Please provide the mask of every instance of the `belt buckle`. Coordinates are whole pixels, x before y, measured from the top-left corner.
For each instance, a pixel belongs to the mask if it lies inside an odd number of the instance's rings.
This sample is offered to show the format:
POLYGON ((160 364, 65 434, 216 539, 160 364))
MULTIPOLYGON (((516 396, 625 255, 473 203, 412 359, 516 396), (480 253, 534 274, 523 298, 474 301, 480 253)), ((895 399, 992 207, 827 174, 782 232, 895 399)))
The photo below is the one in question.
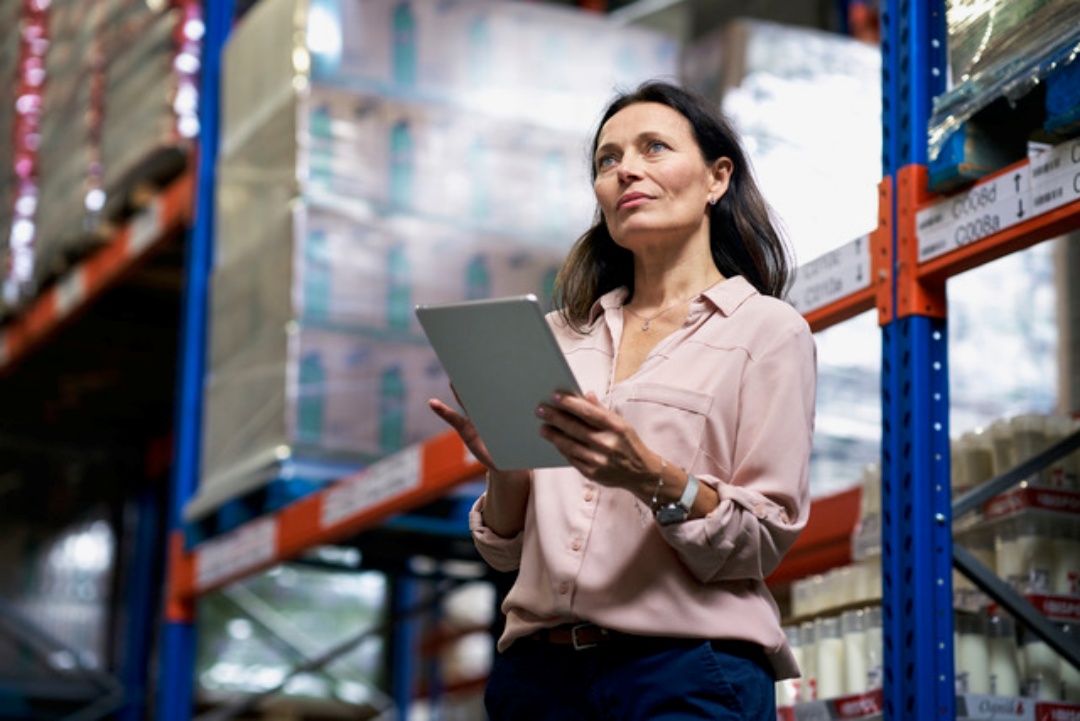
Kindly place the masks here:
MULTIPOLYGON (((574 650, 579 651, 597 647, 599 643, 589 643, 579 642, 578 635, 579 630, 593 626, 593 624, 587 623, 583 623, 572 626, 570 630, 572 643, 574 650)), ((598 629, 602 635, 605 632, 601 629, 598 629)))

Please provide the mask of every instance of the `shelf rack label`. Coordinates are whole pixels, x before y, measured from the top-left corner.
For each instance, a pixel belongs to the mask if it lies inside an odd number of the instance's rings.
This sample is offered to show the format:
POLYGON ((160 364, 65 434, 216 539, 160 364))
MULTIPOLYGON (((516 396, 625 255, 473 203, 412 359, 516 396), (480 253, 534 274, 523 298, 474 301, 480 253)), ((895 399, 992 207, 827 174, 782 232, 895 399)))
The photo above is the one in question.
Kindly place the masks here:
POLYGON ((63 277, 55 286, 56 310, 58 317, 66 316, 86 298, 86 282, 85 273, 82 268, 78 267, 63 277))
POLYGON ((195 584, 197 589, 202 590, 218 585, 221 581, 240 576, 274 559, 277 551, 277 522, 275 517, 267 517, 250 522, 223 536, 207 540, 198 548, 195 560, 195 584))
POLYGON ((362 472, 341 481, 321 495, 320 524, 324 530, 398 495, 418 487, 421 481, 421 448, 415 445, 374 464, 362 472))
POLYGON ((871 259, 869 235, 864 235, 797 268, 789 296, 794 307, 804 315, 871 286, 871 259))
POLYGON ((1031 165, 1027 164, 978 184, 964 192, 944 198, 916 212, 916 232, 918 240, 918 261, 924 262, 975 242, 1006 229, 1036 215, 1031 199, 1031 165))
POLYGON ((1048 151, 1032 155, 1030 159, 1032 204, 1033 210, 1036 214, 1047 212, 1074 201, 1080 198, 1080 138, 1054 147, 1048 151))
POLYGON ((162 201, 160 197, 155 197, 147 206, 131 219, 129 226, 130 230, 127 246, 128 254, 132 256, 140 255, 151 244, 159 238, 164 229, 162 225, 162 201))

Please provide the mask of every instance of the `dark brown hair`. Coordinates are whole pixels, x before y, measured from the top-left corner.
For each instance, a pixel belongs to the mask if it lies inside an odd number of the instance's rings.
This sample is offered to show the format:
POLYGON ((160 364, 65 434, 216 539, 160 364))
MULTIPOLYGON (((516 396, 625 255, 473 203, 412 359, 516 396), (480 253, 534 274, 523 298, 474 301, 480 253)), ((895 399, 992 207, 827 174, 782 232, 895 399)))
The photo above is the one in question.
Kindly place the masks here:
MULTIPOLYGON (((710 210, 710 248, 715 265, 725 277, 742 275, 763 294, 782 298, 789 282, 790 262, 786 247, 771 219, 769 208, 757 186, 736 132, 713 104, 699 96, 666 82, 649 81, 630 92, 619 95, 607 108, 599 123, 591 145, 590 161, 595 155, 601 130, 611 117, 630 105, 649 102, 662 104, 678 112, 688 120, 704 159, 710 165, 721 157, 728 157, 734 166, 727 191, 710 210)), ((610 235, 602 214, 598 208, 595 223, 574 244, 559 272, 556 282, 556 303, 565 321, 580 332, 587 324, 591 307, 600 296, 623 285, 633 294, 633 261, 631 252, 617 245, 610 235)), ((597 173, 595 164, 591 162, 593 181, 597 173)))

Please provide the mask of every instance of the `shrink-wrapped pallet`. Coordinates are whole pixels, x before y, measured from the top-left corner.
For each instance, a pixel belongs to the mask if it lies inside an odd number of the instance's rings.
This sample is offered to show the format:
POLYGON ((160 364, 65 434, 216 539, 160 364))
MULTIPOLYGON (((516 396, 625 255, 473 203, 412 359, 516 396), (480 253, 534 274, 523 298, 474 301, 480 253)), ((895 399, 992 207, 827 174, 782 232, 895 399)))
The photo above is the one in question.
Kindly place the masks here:
POLYGON ((97 0, 53 0, 46 11, 48 45, 44 58, 44 80, 41 101, 40 141, 37 148, 38 194, 34 222, 32 294, 67 268, 73 260, 100 241, 97 232, 98 208, 95 200, 100 192, 100 166, 96 137, 101 128, 100 87, 95 75, 96 41, 101 15, 101 2, 97 0))
POLYGON ((106 0, 100 41, 103 109, 105 120, 100 137, 102 176, 106 216, 115 216, 124 204, 137 203, 142 190, 154 190, 172 179, 188 165, 194 137, 198 134, 198 74, 201 63, 200 39, 202 32, 199 3, 194 0, 170 3, 159 9, 151 9, 144 0, 106 0))
POLYGON ((21 42, 20 3, 0 3, 0 319, 3 319, 10 304, 4 300, 6 295, 2 290, 11 274, 10 267, 12 256, 10 247, 14 206, 17 191, 14 148, 16 109, 16 93, 21 42))
POLYGON ((414 305, 528 292, 550 299, 554 274, 571 243, 593 221, 594 205, 588 171, 588 137, 605 102, 620 88, 676 72, 674 42, 651 32, 617 26, 606 18, 563 8, 472 0, 434 3, 420 0, 261 0, 234 32, 224 52, 220 153, 200 490, 184 512, 190 521, 204 517, 225 502, 283 477, 330 478, 433 436, 446 428, 425 406, 428 397, 451 398, 445 376, 413 316, 414 305))
POLYGON ((1000 99, 1016 102, 1052 73, 1074 60, 1080 48, 1080 4, 1072 0, 948 0, 946 10, 948 59, 950 70, 946 91, 934 99, 932 114, 928 124, 928 145, 930 159, 935 159, 951 135, 978 113, 1000 99))

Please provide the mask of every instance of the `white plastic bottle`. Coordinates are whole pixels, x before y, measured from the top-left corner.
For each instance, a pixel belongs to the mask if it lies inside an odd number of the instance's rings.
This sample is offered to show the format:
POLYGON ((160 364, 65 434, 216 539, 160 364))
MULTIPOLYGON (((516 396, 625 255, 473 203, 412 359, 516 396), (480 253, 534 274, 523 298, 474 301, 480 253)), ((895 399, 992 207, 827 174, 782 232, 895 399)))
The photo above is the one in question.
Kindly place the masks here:
POLYGON ((958 612, 955 619, 955 645, 954 650, 957 693, 989 694, 991 689, 988 641, 986 631, 985 616, 979 613, 958 612))
POLYGON ((1019 696, 1021 691, 1019 657, 1015 627, 1012 617, 1001 615, 989 616, 988 623, 990 678, 991 694, 999 696, 1019 696))
POLYGON ((843 693, 847 695, 864 693, 868 690, 866 612, 862 609, 846 610, 841 615, 841 631, 844 649, 844 684, 843 693))

